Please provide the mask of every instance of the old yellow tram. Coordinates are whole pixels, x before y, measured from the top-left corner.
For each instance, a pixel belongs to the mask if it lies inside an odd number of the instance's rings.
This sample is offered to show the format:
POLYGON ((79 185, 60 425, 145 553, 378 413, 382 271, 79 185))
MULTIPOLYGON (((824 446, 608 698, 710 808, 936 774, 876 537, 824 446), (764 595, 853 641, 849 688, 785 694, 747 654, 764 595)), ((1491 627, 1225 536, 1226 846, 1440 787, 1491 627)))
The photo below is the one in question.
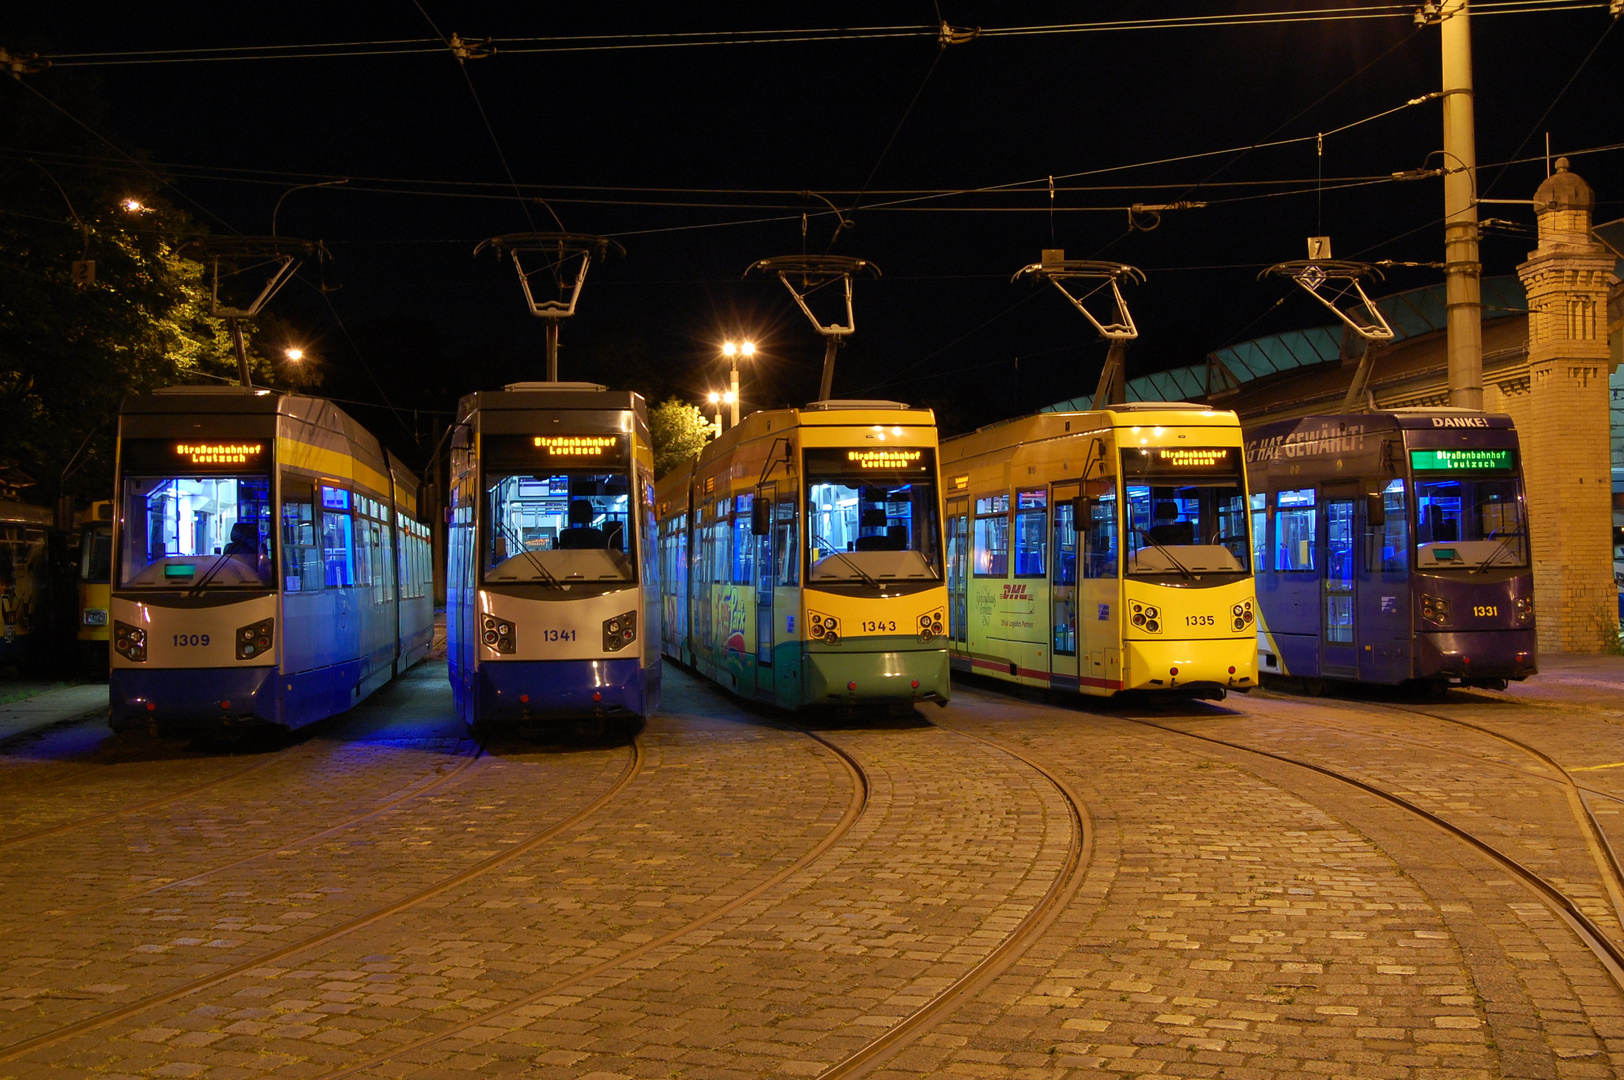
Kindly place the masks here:
POLYGON ((1215 698, 1256 684, 1256 617, 1241 431, 1234 413, 1177 403, 1136 403, 1099 411, 1043 413, 997 424, 940 444, 945 499, 951 666, 1015 682, 1101 696, 1140 689, 1215 698))

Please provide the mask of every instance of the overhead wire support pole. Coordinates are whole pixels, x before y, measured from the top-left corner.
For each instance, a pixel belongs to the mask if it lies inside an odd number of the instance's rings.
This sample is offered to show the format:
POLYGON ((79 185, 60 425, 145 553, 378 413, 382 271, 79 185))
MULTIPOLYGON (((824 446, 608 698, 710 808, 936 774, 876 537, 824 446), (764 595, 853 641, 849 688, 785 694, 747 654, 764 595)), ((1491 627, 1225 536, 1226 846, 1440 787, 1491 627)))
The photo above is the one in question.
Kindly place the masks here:
POLYGON ((611 249, 622 255, 625 249, 608 237, 566 233, 520 232, 493 237, 478 244, 474 252, 476 257, 488 249, 498 255, 507 254, 515 267, 530 314, 545 320, 546 382, 558 382, 560 322, 574 314, 594 254, 601 260, 606 260, 611 249), (540 273, 552 277, 556 292, 554 299, 538 298, 531 279, 540 273), (540 255, 543 265, 526 270, 524 255, 540 255))
POLYGON ((825 353, 818 402, 831 400, 835 362, 839 347, 855 330, 853 299, 853 275, 866 272, 879 277, 879 267, 865 260, 845 256, 825 255, 790 255, 762 259, 746 268, 745 276, 755 273, 775 275, 789 292, 797 305, 825 341, 825 353), (844 320, 838 317, 829 323, 822 323, 807 304, 807 297, 836 282, 841 282, 844 302, 844 320), (791 279, 799 279, 799 288, 791 279))
MULTIPOLYGON (((1139 269, 1126 264, 1096 260, 1067 260, 1060 249, 1044 250, 1042 261, 1021 268, 1012 279, 1046 280, 1065 296, 1069 302, 1081 312, 1102 339, 1108 342, 1107 354, 1092 401, 1092 408, 1097 410, 1125 402, 1125 355, 1128 342, 1138 338, 1138 332, 1120 288, 1120 283, 1125 280, 1142 283, 1145 277, 1139 269), (1114 309, 1103 321, 1083 302, 1108 286, 1114 309), (1087 292, 1079 296, 1066 286, 1067 281, 1100 282, 1087 292)), ((1154 209, 1171 209, 1175 207, 1165 206, 1154 209)))
POLYGON ((1438 13, 1441 34, 1443 111, 1447 358, 1450 406, 1479 410, 1483 409, 1481 268, 1476 188, 1475 122, 1469 4, 1468 0, 1442 0, 1438 13))

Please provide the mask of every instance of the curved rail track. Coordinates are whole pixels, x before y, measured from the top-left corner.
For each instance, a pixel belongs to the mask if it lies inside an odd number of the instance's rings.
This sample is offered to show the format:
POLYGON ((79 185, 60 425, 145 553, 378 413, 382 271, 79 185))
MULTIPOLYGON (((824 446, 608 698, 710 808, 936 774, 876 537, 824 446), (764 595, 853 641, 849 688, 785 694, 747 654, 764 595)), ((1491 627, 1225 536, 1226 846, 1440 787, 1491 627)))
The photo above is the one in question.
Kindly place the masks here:
POLYGON ((406 910, 506 864, 545 843, 590 816, 610 801, 638 775, 643 762, 642 747, 633 741, 625 768, 610 786, 572 814, 476 864, 391 903, 349 919, 326 930, 240 961, 208 975, 170 988, 85 1019, 0 1048, 0 1062, 9 1061, 204 990, 253 969, 344 936, 406 910))
POLYGON ((1177 728, 1135 717, 1119 716, 1122 720, 1159 731, 1269 759, 1315 773, 1364 792, 1399 808, 1462 841, 1500 866, 1541 900, 1581 941, 1596 957, 1616 987, 1624 993, 1624 949, 1590 919, 1573 900, 1532 870, 1466 830, 1400 796, 1333 768, 1261 748, 1177 728))
POLYGON ((455 1023, 431 1035, 425 1036, 329 1073, 322 1074, 317 1080, 332 1080, 352 1076, 389 1061, 405 1053, 417 1050, 542 1000, 663 948, 748 904, 816 862, 855 826, 868 806, 871 791, 868 777, 856 759, 827 739, 810 732, 802 732, 834 753, 852 779, 852 795, 840 820, 817 844, 767 879, 678 928, 542 988, 455 1023))
POLYGON ((1066 806, 1071 826, 1071 840, 1063 867, 1041 899, 1008 936, 977 965, 927 1003, 855 1053, 821 1073, 817 1080, 847 1080, 869 1074, 940 1022, 1007 970, 1049 927, 1066 908, 1080 886, 1092 852, 1094 829, 1086 805, 1056 772, 1026 754, 990 739, 938 723, 939 727, 992 748, 1018 760, 1044 777, 1058 791, 1066 806))
MULTIPOLYGON (((199 871, 186 877, 170 880, 158 885, 121 894, 98 903, 63 911, 50 917, 58 921, 79 917, 148 896, 194 884, 214 875, 254 862, 294 845, 305 845, 348 829, 384 814, 402 804, 422 797, 442 787, 467 771, 483 756, 483 748, 476 746, 475 753, 466 755, 451 769, 427 782, 414 787, 363 813, 305 836, 289 839, 263 851, 199 871)), ((22 927, 0 930, 0 938, 18 932, 22 927)))

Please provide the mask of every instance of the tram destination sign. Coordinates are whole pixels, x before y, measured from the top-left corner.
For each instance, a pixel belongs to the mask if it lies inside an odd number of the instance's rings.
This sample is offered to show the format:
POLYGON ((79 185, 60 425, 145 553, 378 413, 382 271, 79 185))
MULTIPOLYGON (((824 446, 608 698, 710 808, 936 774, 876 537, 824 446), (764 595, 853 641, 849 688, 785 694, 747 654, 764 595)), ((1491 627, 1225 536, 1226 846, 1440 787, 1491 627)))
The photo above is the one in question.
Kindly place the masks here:
POLYGON ((1515 470, 1517 464, 1515 448, 1449 448, 1443 449, 1410 450, 1410 463, 1413 471, 1489 472, 1509 472, 1515 470))
POLYGON ((1143 447, 1123 450, 1124 470, 1129 475, 1164 475, 1219 474, 1232 475, 1238 472, 1238 449, 1234 447, 1143 447))
POLYGON ((627 436, 619 434, 561 434, 540 435, 481 435, 481 447, 485 458, 516 464, 544 464, 552 467, 609 468, 618 469, 628 465, 627 436))
POLYGON ((835 448, 806 448, 805 453, 806 468, 820 475, 843 474, 872 474, 888 476, 906 476, 927 475, 934 471, 934 455, 929 448, 895 446, 889 447, 835 448))
POLYGON ((266 444, 261 441, 177 441, 171 445, 171 451, 181 462, 192 467, 215 467, 227 468, 264 465, 266 444))

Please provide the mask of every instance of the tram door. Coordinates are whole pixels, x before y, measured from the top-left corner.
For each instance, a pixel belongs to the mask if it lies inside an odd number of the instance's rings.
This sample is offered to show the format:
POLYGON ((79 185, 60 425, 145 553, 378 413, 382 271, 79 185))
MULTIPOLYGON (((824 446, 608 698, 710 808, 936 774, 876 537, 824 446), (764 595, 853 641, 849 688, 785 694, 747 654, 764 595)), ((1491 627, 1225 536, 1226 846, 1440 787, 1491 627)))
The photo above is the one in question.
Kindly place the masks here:
POLYGON ((1080 494, 1080 484, 1053 484, 1051 502, 1053 510, 1053 534, 1050 545, 1051 555, 1051 674, 1070 680, 1079 676, 1077 607, 1078 559, 1078 541, 1073 500, 1080 494))
POLYGON ((796 624, 800 603, 800 573, 805 547, 799 540, 797 517, 800 494, 792 489, 777 493, 772 520, 772 532, 774 583, 774 611, 770 621, 773 646, 782 660, 774 666, 773 675, 776 699, 781 705, 799 701, 801 680, 798 643, 802 629, 796 624))
POLYGON ((967 590, 970 540, 969 523, 969 501, 966 497, 947 500, 946 515, 947 586, 949 601, 949 639, 953 652, 963 656, 967 651, 967 590))
MULTIPOLYGON (((767 528, 766 534, 751 537, 756 546, 756 616, 758 665, 770 667, 773 663, 774 629, 774 597, 776 582, 773 535, 773 509, 776 504, 777 484, 767 483, 757 490, 756 498, 764 503, 767 528)), ((758 676, 758 687, 763 688, 771 680, 758 676)))
POLYGON ((1358 526, 1357 499, 1332 495, 1325 500, 1326 548, 1323 585, 1321 640, 1321 670, 1326 676, 1358 678, 1358 661, 1355 640, 1355 590, 1358 526))

